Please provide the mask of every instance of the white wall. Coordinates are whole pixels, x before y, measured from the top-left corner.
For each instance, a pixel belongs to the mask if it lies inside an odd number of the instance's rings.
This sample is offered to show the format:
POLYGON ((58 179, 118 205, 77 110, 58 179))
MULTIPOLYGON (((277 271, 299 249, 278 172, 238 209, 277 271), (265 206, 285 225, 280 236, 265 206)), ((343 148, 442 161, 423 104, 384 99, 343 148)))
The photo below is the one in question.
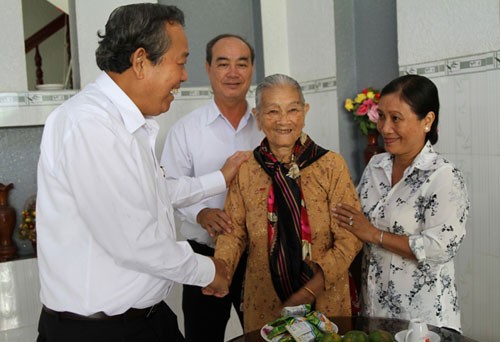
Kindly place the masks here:
POLYGON ((314 0, 310 1, 296 0, 288 0, 286 13, 288 37, 288 54, 290 70, 298 81, 306 81, 336 76, 334 17, 333 0, 314 0))
POLYGON ((0 32, 2 32, 2 51, 0 54, 0 65, 2 73, 0 80, 0 92, 21 91, 27 91, 26 60, 24 46, 24 38, 21 1, 0 1, 0 11, 1 15, 0 26, 0 32))
POLYGON ((464 334, 480 341, 498 341, 498 323, 500 315, 500 232, 498 225, 500 218, 498 207, 500 200, 500 178, 498 174, 500 167, 500 124, 497 100, 500 92, 500 44, 500 0, 471 1, 467 0, 416 1, 400 0, 397 6, 400 71, 421 74, 432 79, 439 88, 441 102, 440 125, 440 135, 437 149, 460 168, 464 172, 471 202, 471 211, 467 226, 467 235, 456 257, 457 278, 462 314, 462 321, 464 334))
POLYGON ((334 18, 333 5, 333 0, 315 0, 311 1, 291 0, 261 0, 265 71, 265 76, 276 73, 284 73, 296 79, 304 89, 305 100, 310 104, 310 110, 306 118, 306 131, 316 143, 328 149, 339 151, 337 96, 336 87, 334 18))
POLYGON ((337 102, 335 41, 333 0, 314 0, 310 1, 294 0, 288 0, 286 4, 288 55, 290 70, 290 75, 299 81, 302 86, 306 86, 305 96, 310 105, 310 110, 307 116, 305 131, 322 147, 339 152, 339 132, 337 102), (324 87, 322 82, 326 82, 328 86, 324 87))
POLYGON ((70 13, 75 18, 72 22, 72 29, 77 31, 77 46, 73 48, 72 53, 73 59, 76 65, 74 67, 79 78, 75 83, 75 88, 82 88, 96 78, 100 71, 96 64, 95 55, 95 51, 98 47, 97 32, 105 33, 104 27, 112 10, 119 6, 129 4, 145 2, 157 3, 157 0, 108 0, 104 1, 100 0, 86 0, 84 1, 70 0, 70 8, 75 10, 70 13))
POLYGON ((405 65, 443 59, 453 56, 463 56, 477 54, 483 52, 495 51, 500 48, 500 9, 498 0, 482 0, 478 1, 462 0, 397 0, 398 24, 399 61, 401 65, 405 65))
POLYGON ((288 74, 290 70, 289 64, 288 43, 287 20, 286 5, 288 0, 261 0, 261 8, 262 26, 263 38, 264 60, 264 72, 266 76, 272 74, 279 73, 288 74))

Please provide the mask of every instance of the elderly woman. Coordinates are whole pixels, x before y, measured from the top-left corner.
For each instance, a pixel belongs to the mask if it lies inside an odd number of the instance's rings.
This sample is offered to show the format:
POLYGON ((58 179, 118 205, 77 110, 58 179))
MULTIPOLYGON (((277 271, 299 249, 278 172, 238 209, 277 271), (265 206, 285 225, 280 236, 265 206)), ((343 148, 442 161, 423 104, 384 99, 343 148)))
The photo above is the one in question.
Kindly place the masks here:
POLYGON ((244 291, 244 328, 246 332, 258 329, 267 323, 279 317, 282 307, 311 303, 319 310, 329 316, 349 316, 351 312, 348 269, 352 261, 363 245, 350 231, 339 228, 332 215, 332 209, 340 202, 346 203, 355 208, 359 208, 359 201, 347 167, 342 157, 317 145, 302 131, 309 106, 305 101, 299 84, 293 79, 284 75, 273 75, 265 78, 256 90, 256 107, 253 112, 266 137, 255 150, 252 158, 241 166, 238 174, 231 184, 224 209, 231 218, 234 229, 231 233, 218 236, 216 243, 215 258, 223 259, 233 273, 241 254, 248 250, 248 255, 244 291))
POLYGON ((363 212, 346 202, 337 208, 336 213, 339 224, 365 242, 362 284, 363 313, 368 316, 409 318, 420 318, 433 325, 446 327, 461 331, 460 315, 453 260, 464 237, 469 205, 466 188, 460 172, 454 165, 435 152, 433 147, 438 138, 439 99, 437 89, 433 82, 423 76, 407 75, 395 79, 382 89, 379 105, 379 120, 376 126, 383 137, 386 153, 375 155, 370 161, 362 176, 358 189, 363 212))

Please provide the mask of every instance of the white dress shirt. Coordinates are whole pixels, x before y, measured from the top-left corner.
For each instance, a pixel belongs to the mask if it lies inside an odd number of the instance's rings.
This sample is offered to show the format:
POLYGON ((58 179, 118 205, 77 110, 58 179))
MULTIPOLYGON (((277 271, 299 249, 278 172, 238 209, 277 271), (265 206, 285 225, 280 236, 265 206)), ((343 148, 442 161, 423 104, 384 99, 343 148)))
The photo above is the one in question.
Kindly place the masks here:
MULTIPOLYGON (((259 145, 265 135, 257 128, 257 123, 250 110, 251 105, 247 104, 247 110, 236 130, 231 124, 220 112, 213 99, 210 103, 197 109, 178 120, 170 129, 166 139, 160 163, 166 168, 167 177, 174 179, 184 176, 195 177, 221 169, 228 157, 238 151, 252 150, 259 145)), ((182 222, 181 227, 181 232, 187 239, 194 240, 199 243, 214 247, 214 241, 208 234, 196 221, 197 214, 204 208, 223 208, 226 196, 225 192, 204 200, 192 206, 176 209, 176 213, 182 222)), ((221 174, 220 184, 226 184, 221 174)))
POLYGON ((130 308, 144 308, 165 300, 173 282, 205 286, 214 279, 215 269, 213 262, 208 258, 194 253, 187 242, 176 242, 172 204, 185 205, 220 192, 222 188, 210 186, 220 175, 214 174, 198 179, 182 179, 172 185, 171 191, 167 191, 167 184, 154 152, 155 142, 159 127, 153 118, 143 116, 137 107, 106 73, 102 73, 96 80, 51 113, 45 125, 38 168, 37 228, 38 238, 38 255, 42 303, 53 310, 68 311, 84 315, 102 311, 110 315, 120 314, 130 308))
POLYGON ((409 245, 417 260, 411 260, 393 253, 375 244, 364 244, 363 279, 362 286, 364 315, 371 317, 393 317, 405 319, 420 318, 433 325, 446 327, 461 331, 460 314, 455 276, 454 258, 465 236, 465 231, 469 208, 467 190, 460 171, 451 163, 435 152, 431 144, 427 143, 413 162, 404 172, 403 178, 392 187, 391 180, 393 157, 388 153, 378 154, 372 157, 362 176, 358 190, 364 213, 376 228, 396 234, 409 236, 409 245))

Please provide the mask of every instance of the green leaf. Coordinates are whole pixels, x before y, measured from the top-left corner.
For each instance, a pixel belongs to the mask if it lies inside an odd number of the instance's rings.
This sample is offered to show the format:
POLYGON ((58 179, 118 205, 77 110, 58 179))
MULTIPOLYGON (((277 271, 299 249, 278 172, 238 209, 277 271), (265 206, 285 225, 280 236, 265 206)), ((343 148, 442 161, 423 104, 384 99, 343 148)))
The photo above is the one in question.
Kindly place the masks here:
POLYGON ((367 135, 368 131, 367 125, 365 121, 361 121, 359 126, 360 128, 360 129, 364 135, 367 135))

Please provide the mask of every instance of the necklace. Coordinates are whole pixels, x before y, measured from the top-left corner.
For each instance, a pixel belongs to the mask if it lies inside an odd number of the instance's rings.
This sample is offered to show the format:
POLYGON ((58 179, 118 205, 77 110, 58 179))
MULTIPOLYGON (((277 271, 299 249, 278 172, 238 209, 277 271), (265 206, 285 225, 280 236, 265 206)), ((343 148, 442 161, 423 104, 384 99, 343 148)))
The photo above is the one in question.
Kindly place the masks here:
POLYGON ((286 176, 291 178, 294 179, 298 179, 296 178, 300 177, 300 170, 296 162, 295 161, 295 156, 292 152, 291 158, 291 162, 289 164, 288 162, 289 170, 286 176))

